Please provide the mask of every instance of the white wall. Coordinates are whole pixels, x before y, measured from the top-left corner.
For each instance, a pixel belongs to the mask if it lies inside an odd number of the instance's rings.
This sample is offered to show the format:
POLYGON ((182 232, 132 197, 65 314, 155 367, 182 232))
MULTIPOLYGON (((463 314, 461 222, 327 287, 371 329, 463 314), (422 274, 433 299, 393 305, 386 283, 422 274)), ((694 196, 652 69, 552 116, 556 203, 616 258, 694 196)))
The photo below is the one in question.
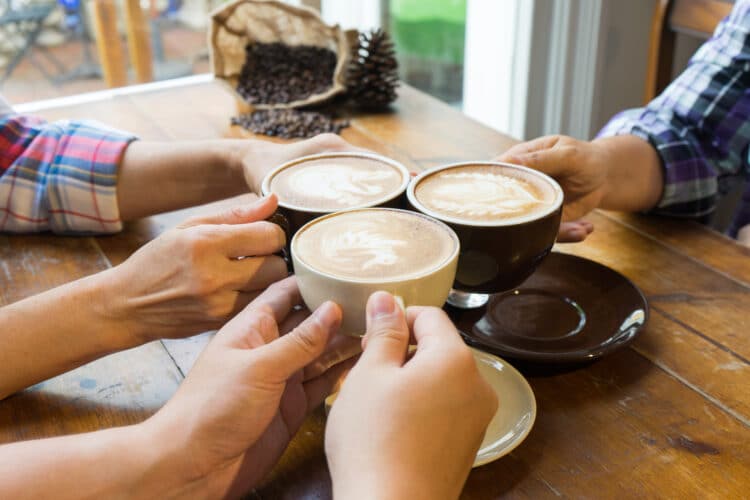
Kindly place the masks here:
POLYGON ((624 1, 604 0, 606 5, 602 17, 602 28, 599 41, 599 66, 594 93, 594 105, 589 133, 593 137, 613 115, 622 110, 642 105, 643 100, 648 52, 650 25, 656 0, 630 0, 624 1))
POLYGON ((603 24, 602 0, 469 0, 467 8, 466 47, 464 75, 464 112, 482 122, 519 139, 527 139, 546 134, 561 133, 587 139, 591 127, 597 83, 600 32, 603 24))
POLYGON ((529 0, 467 0, 467 12, 464 69, 463 112, 487 125, 516 137, 523 137, 527 112, 526 108, 528 81, 528 68, 532 34, 533 2, 529 0))
MULTIPOLYGON (((595 103, 590 134, 595 135, 613 115, 622 110, 643 105, 643 100, 649 44, 649 35, 651 18, 656 0, 630 0, 626 2, 611 1, 606 1, 606 7, 603 18, 603 27, 600 40, 600 65, 595 94, 595 103)), ((678 75, 685 67, 689 58, 703 42, 699 39, 678 34, 675 49, 673 75, 678 75)))

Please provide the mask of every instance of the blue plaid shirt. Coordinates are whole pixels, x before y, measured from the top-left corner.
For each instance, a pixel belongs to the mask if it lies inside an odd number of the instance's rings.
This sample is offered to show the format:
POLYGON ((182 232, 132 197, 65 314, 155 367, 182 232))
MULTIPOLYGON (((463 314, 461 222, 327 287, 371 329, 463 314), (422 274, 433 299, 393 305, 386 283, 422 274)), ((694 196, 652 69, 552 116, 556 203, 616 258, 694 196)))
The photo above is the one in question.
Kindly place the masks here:
MULTIPOLYGON (((645 107, 625 111, 615 116, 599 133, 599 137, 627 134, 632 134, 650 142, 656 149, 662 161, 665 185, 662 197, 654 212, 668 215, 700 218, 713 212, 718 197, 730 190, 734 184, 745 182, 750 176, 749 146, 750 142, 750 0, 738 0, 729 16, 720 23, 713 35, 692 57, 686 70, 666 88, 664 92, 645 107)), ((748 183, 730 231, 733 237, 742 226, 750 223, 750 183, 748 183)))

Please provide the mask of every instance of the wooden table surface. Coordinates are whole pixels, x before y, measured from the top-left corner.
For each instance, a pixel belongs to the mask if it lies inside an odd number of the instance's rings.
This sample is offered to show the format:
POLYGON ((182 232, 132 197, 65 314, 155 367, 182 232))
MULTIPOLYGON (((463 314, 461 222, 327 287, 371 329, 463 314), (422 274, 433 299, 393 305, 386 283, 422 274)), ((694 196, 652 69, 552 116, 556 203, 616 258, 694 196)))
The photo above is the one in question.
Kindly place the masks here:
MULTIPOLYGON (((599 212, 589 216, 597 229, 583 244, 559 245, 557 250, 588 257, 621 272, 643 290, 652 308, 649 323, 633 344, 590 366, 563 374, 528 378, 539 404, 536 424, 527 439, 512 454, 472 471, 463 493, 464 499, 506 498, 748 498, 750 487, 750 250, 695 223, 599 212)), ((157 342, 113 355, 50 380, 0 402, 0 443, 86 431, 138 422, 152 414, 170 398, 209 337, 207 333, 188 340, 157 342)), ((349 141, 392 157, 415 170, 453 161, 491 158, 508 148, 514 141, 469 119, 457 111, 413 89, 403 88, 394 113, 356 117, 342 135, 349 141)), ((146 219, 128 226, 122 234, 104 237, 0 236, 0 306, 120 263, 140 246, 196 209, 146 219)), ((151 139, 201 139, 241 136, 245 133, 228 125, 235 108, 233 97, 215 83, 209 82, 114 97, 88 103, 40 110, 45 118, 95 118, 151 139)), ((251 497, 268 498, 330 498, 330 482, 323 452, 324 416, 322 410, 310 416, 271 477, 251 497)))

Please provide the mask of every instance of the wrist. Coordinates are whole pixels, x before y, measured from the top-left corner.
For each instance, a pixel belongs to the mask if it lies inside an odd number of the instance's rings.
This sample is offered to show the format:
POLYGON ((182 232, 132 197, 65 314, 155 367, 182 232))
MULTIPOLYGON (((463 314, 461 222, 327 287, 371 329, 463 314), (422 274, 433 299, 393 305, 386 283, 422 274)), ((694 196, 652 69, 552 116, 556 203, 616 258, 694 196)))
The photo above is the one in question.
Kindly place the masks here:
MULTIPOLYGON (((212 142, 213 153, 215 155, 217 167, 229 184, 233 187, 234 191, 233 196, 247 192, 248 184, 249 179, 246 179, 243 163, 246 146, 243 144, 248 141, 229 139, 223 139, 212 142)), ((253 189, 252 184, 249 188, 253 189)))
POLYGON ((245 161, 246 157, 249 153, 253 141, 249 140, 229 139, 223 139, 214 142, 215 152, 219 162, 226 173, 227 178, 231 181, 236 191, 234 195, 244 194, 249 190, 256 193, 260 193, 260 186, 262 182, 262 178, 256 179, 254 175, 245 168, 245 161))
POLYGON ((605 209, 634 212, 649 210, 656 206, 663 194, 663 177, 660 157, 653 146, 646 140, 633 135, 625 134, 616 136, 598 139, 592 142, 600 148, 601 163, 606 175, 600 207, 605 209))
POLYGON ((128 450, 131 470, 133 470, 131 496, 135 498, 208 498, 207 492, 200 491, 202 484, 201 478, 191 476, 189 469, 185 467, 185 452, 179 445, 181 438, 175 438, 175 428, 161 428, 152 418, 141 423, 123 428, 120 442, 128 450))
POLYGON ((282 145, 260 140, 244 139, 242 140, 223 140, 222 148, 227 156, 227 160, 240 184, 248 188, 260 197, 262 183, 267 173, 285 159, 279 157, 280 148, 287 147, 282 145))
POLYGON ((94 316, 92 324, 103 325, 99 329, 107 338, 108 344, 112 346, 112 352, 122 350, 138 346, 151 340, 148 336, 148 329, 139 323, 135 312, 128 306, 129 302, 126 294, 128 287, 121 280, 121 267, 117 266, 81 280, 83 287, 83 292, 87 301, 91 306, 91 311, 94 316))
MULTIPOLYGON (((168 404, 149 419, 133 427, 138 427, 135 438, 140 447, 149 449, 141 459, 149 464, 142 478, 145 485, 156 483, 160 485, 160 495, 152 495, 153 498, 217 498, 225 496, 226 492, 221 481, 212 476, 212 470, 203 464, 195 452, 195 440, 189 430, 190 423, 180 419, 183 415, 175 414, 169 410, 170 405, 168 404), (174 432, 177 428, 181 432, 174 432)), ((156 492, 154 488, 149 488, 156 492)))

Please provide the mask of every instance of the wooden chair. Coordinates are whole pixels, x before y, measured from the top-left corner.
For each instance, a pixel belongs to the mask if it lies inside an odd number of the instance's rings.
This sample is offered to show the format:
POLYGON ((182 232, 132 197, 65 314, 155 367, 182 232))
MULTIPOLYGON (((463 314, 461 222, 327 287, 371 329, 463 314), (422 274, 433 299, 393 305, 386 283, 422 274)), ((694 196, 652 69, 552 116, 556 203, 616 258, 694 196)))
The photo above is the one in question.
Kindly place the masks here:
POLYGON ((730 0, 657 0, 655 6, 651 27, 649 53, 644 99, 646 104, 663 91, 673 78, 672 73, 675 49, 675 42, 677 33, 681 33, 704 39, 709 38, 720 20, 729 15, 734 3, 730 0))
MULTIPOLYGON (((117 87, 127 85, 127 65, 117 26, 117 9, 114 0, 93 0, 93 12, 94 26, 97 42, 97 48, 104 78, 109 87, 117 87)), ((128 44, 128 50, 137 82, 142 83, 153 81, 153 71, 149 24, 141 8, 139 0, 124 0, 125 25, 128 44)))

